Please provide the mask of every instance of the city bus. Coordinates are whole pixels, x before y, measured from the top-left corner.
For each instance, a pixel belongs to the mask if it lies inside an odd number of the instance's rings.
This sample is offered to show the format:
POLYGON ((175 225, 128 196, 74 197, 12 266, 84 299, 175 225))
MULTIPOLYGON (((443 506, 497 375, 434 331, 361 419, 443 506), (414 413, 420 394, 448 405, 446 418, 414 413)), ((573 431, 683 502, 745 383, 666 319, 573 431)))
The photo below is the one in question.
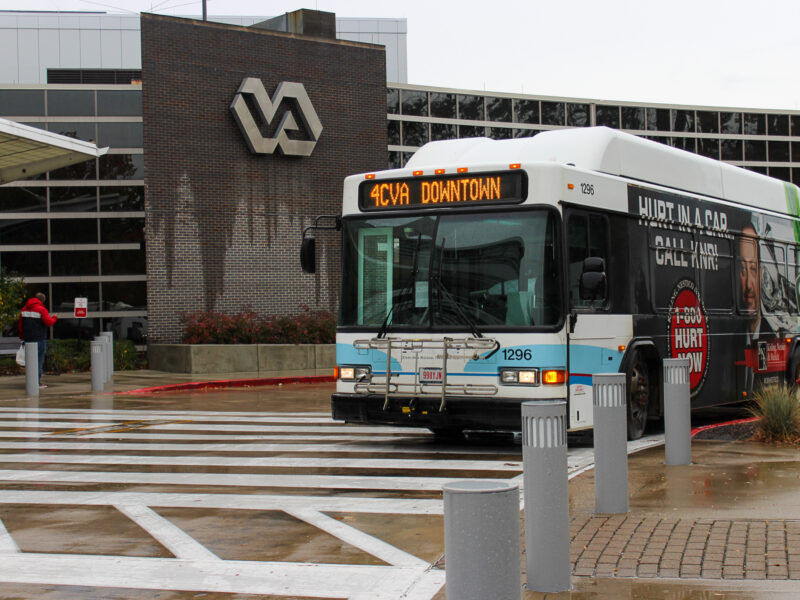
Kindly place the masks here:
MULTIPOLYGON (((520 431, 522 401, 566 399, 569 431, 592 427, 592 375, 602 373, 626 374, 628 438, 642 437, 649 422, 663 415, 662 362, 663 358, 689 358, 692 408, 741 402, 762 386, 796 381, 800 373, 798 340, 800 195, 796 185, 605 127, 541 132, 534 137, 508 140, 477 138, 430 142, 419 149, 403 168, 350 176, 344 181, 343 210, 335 225, 341 229, 341 291, 336 346, 336 390, 332 397, 332 417, 347 422, 428 428, 440 436, 454 436, 466 430, 520 431)), ((301 257, 305 270, 314 271, 313 235, 304 240, 301 257)))

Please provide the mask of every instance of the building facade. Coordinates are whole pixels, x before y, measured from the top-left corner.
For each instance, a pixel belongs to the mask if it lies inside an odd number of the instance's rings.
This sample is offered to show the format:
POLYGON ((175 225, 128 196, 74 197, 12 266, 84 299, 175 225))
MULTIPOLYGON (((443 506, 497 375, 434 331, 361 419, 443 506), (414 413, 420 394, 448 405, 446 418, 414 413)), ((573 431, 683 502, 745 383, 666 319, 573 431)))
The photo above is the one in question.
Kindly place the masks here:
POLYGON ((335 236, 318 236, 318 269, 316 275, 300 277, 299 256, 302 228, 313 224, 316 215, 340 213, 342 181, 353 169, 367 171, 385 168, 387 157, 385 134, 385 55, 383 47, 333 39, 311 38, 266 30, 142 14, 143 99, 148 297, 150 341, 179 342, 182 334, 181 311, 212 310, 233 313, 251 309, 260 314, 297 314, 305 308, 334 310, 337 303, 339 275, 339 247, 335 236), (300 131, 296 138, 291 131, 280 145, 262 154, 253 151, 284 134, 283 123, 289 114, 300 131), (301 84, 294 102, 277 99, 286 83, 301 84), (237 123, 253 117, 255 141, 246 139, 237 123), (261 105, 256 92, 244 94, 245 82, 265 94, 261 105), (241 100, 241 113, 231 114, 232 100, 241 100), (267 113, 265 124, 258 112, 267 113))
POLYGON ((479 136, 501 139, 528 136, 550 129, 604 125, 800 184, 800 111, 651 104, 444 89, 405 83, 405 20, 336 19, 337 43, 248 29, 265 17, 237 17, 222 25, 164 17, 128 17, 100 14, 0 13, 0 116, 110 147, 108 154, 92 161, 0 187, 0 265, 22 273, 30 287, 47 292, 51 310, 71 314, 74 297, 89 297, 89 319, 61 319, 53 332, 56 337, 88 337, 105 328, 133 340, 179 341, 179 312, 211 308, 232 313, 248 307, 267 314, 336 308, 338 280, 336 236, 320 236, 320 269, 316 276, 299 275, 298 258, 301 231, 314 215, 338 213, 343 176, 355 172, 403 166, 414 151, 428 141, 479 136), (302 81, 324 129, 311 156, 258 155, 251 153, 228 107, 245 77, 259 78, 271 98, 282 81, 302 81))

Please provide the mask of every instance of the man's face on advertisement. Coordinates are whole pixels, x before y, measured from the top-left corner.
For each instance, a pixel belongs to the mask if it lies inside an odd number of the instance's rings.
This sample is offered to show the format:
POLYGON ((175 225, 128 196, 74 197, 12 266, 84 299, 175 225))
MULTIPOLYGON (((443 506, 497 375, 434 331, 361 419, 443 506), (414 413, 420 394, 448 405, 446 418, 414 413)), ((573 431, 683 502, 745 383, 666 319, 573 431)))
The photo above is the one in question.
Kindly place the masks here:
POLYGON ((758 258, 757 238, 755 236, 755 231, 751 228, 747 228, 742 232, 746 235, 739 240, 739 250, 740 258, 738 266, 738 277, 743 307, 746 311, 758 312, 760 308, 760 270, 758 258))

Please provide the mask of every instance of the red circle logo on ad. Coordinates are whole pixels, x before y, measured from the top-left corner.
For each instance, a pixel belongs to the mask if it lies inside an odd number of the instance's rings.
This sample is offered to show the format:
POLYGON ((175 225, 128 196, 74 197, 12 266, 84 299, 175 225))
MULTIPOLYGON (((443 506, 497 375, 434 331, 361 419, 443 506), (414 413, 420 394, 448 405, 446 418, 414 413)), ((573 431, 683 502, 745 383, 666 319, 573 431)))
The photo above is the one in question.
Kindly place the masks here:
POLYGON ((669 330, 670 354, 672 358, 688 358, 690 365, 690 387, 693 396, 698 392, 705 378, 709 354, 708 339, 708 327, 705 309, 694 285, 690 280, 683 280, 676 287, 673 293, 671 304, 669 330))

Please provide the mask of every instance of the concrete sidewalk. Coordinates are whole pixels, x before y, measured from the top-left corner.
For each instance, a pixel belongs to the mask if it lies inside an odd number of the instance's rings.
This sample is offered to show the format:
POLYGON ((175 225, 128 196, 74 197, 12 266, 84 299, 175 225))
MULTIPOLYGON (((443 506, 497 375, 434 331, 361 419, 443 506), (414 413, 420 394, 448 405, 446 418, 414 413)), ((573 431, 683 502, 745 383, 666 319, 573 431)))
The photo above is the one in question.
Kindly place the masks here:
MULTIPOLYGON (((524 600, 565 599, 695 600, 800 599, 800 449, 790 446, 694 440, 692 465, 665 467, 663 446, 651 448, 629 456, 629 482, 630 512, 623 515, 594 515, 594 471, 586 471, 569 481, 571 531, 572 590, 554 595, 524 590, 524 600)), ((204 375, 196 376, 152 371, 117 372, 103 393, 119 392, 185 382, 258 379, 259 373, 204 375)), ((43 377, 49 387, 41 391, 40 400, 92 395, 89 372, 43 377)), ((25 376, 0 378, 0 402, 25 402, 25 376)), ((446 598, 445 589, 434 597, 438 600, 446 598)), ((330 375, 324 372, 303 375, 330 375)))
POLYGON ((665 467, 663 446, 641 451, 629 457, 629 513, 622 515, 594 515, 594 470, 585 472, 570 481, 571 550, 573 591, 556 594, 524 592, 525 600, 606 598, 621 599, 711 599, 732 600, 764 598, 795 599, 800 597, 800 450, 790 446, 777 446, 755 443, 703 441, 694 440, 692 465, 665 467))
MULTIPOLYGON (((184 374, 150 370, 116 371, 111 381, 105 385, 104 393, 126 392, 131 390, 183 383, 221 381, 236 381, 273 379, 277 377, 285 377, 290 380, 299 377, 329 377, 333 374, 329 369, 319 370, 280 372, 251 372, 208 374, 184 374)), ((49 387, 39 390, 40 398, 91 394, 91 372, 79 372, 56 375, 44 374, 41 381, 49 387)), ((25 398, 26 394, 25 375, 0 377, 0 401, 25 398)))

